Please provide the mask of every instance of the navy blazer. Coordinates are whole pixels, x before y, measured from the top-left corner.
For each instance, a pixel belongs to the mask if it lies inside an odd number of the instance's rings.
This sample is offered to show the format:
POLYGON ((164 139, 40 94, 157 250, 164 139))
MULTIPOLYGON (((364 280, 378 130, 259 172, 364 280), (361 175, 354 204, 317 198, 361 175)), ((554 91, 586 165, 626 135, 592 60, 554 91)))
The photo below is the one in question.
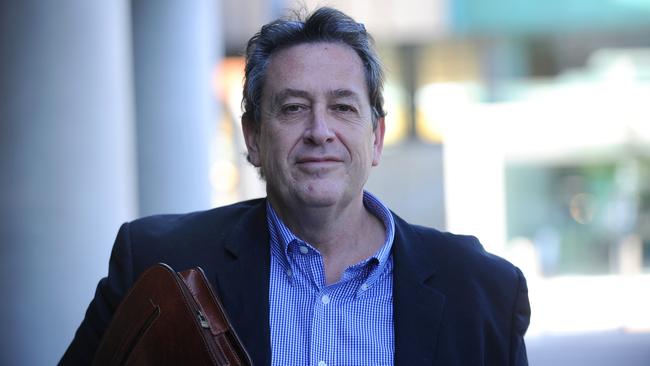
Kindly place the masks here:
MULTIPOLYGON (((393 250, 393 294, 395 345, 395 365, 528 365, 523 337, 529 323, 530 312, 525 279, 520 270, 505 260, 486 252, 476 238, 445 233, 407 223, 394 214, 396 229, 393 250)), ((120 229, 111 256, 108 276, 99 282, 96 293, 76 334, 60 363, 64 365, 89 364, 118 304, 139 275, 154 263, 165 262, 178 271, 200 265, 217 292, 233 325, 256 365, 270 365, 269 286, 270 260, 269 237, 266 220, 266 199, 257 199, 211 210, 181 215, 152 216, 124 224, 120 229)))

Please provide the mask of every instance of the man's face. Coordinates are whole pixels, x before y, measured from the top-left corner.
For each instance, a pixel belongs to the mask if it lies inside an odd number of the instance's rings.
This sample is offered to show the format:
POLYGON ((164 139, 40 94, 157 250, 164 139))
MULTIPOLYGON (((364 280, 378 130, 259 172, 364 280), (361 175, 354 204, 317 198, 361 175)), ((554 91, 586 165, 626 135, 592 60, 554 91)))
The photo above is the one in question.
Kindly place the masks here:
POLYGON ((384 124, 383 118, 378 121, 377 128, 373 131, 371 110, 362 62, 353 49, 343 44, 322 42, 310 44, 301 44, 279 51, 273 55, 267 69, 261 101, 261 125, 259 131, 255 131, 250 124, 244 123, 244 132, 251 163, 261 168, 267 182, 267 193, 277 209, 307 207, 345 206, 355 199, 359 199, 371 167, 378 164, 383 146, 384 124))

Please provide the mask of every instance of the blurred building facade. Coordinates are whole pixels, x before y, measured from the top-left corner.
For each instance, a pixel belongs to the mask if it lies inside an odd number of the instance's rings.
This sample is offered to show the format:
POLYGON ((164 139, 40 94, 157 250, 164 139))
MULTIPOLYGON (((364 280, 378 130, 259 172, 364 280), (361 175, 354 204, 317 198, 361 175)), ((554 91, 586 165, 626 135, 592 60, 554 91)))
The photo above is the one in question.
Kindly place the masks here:
MULTIPOLYGON (((372 174, 367 188, 380 196, 396 213, 413 222, 478 236, 489 250, 506 257, 524 270, 530 282, 533 311, 532 336, 599 330, 650 330, 650 320, 645 313, 650 303, 650 201, 650 2, 643 0, 529 0, 473 0, 331 1, 327 3, 351 14, 373 34, 386 69, 387 141, 382 163, 372 174), (615 291, 616 302, 602 302, 598 290, 615 291)), ((99 278, 106 274, 109 251, 119 223, 145 215, 198 210, 265 194, 256 172, 246 163, 239 124, 243 50, 246 40, 264 23, 293 9, 311 10, 321 2, 281 0, 204 0, 188 2, 140 0, 93 3, 75 0, 53 3, 25 0, 0 2, 0 190, 3 293, 16 294, 3 300, 3 341, 0 364, 50 364, 56 362, 68 344, 99 278), (34 341, 41 345, 42 352, 33 352, 34 341)))

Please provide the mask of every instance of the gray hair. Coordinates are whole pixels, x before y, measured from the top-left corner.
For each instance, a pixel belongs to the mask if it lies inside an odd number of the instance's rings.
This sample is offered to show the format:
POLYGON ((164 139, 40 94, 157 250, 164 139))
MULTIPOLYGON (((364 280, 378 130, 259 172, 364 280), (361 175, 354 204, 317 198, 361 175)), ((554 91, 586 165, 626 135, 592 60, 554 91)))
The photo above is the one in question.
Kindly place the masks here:
POLYGON ((364 67, 367 86, 372 113, 373 129, 376 128, 378 119, 385 116, 383 94, 383 85, 384 73, 378 57, 373 47, 373 39, 362 24, 356 22, 350 17, 337 9, 323 7, 316 10, 303 20, 298 14, 292 19, 279 19, 265 25, 248 42, 245 55, 246 61, 242 106, 243 110, 242 120, 246 123, 250 123, 255 129, 259 129, 261 121, 261 99, 266 71, 273 53, 298 44, 321 42, 333 42, 345 44, 352 48, 360 58, 364 67))

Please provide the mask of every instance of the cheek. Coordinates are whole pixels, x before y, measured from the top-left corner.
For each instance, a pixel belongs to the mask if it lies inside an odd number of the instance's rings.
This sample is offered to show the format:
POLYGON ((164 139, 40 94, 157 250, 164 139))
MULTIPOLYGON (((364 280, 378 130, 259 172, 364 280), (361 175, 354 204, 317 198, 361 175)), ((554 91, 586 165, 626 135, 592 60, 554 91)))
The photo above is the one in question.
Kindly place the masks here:
POLYGON ((266 131, 264 139, 261 159, 266 162, 267 168, 278 168, 285 164, 288 156, 290 147, 284 136, 276 131, 266 131))
POLYGON ((363 150, 365 155, 370 159, 374 158, 376 151, 375 152, 374 138, 374 134, 370 134, 372 135, 366 135, 358 142, 359 146, 363 146, 363 150))

